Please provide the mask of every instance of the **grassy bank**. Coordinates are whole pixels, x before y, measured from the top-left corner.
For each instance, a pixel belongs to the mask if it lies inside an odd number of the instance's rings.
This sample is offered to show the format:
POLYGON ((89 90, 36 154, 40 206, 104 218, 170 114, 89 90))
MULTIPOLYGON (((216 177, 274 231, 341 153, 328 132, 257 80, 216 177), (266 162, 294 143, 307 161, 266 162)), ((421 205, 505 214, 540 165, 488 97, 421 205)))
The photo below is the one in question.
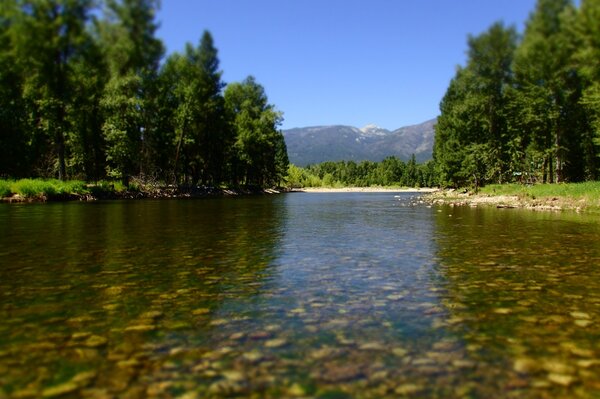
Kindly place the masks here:
POLYGON ((61 200, 78 199, 83 200, 87 199, 100 198, 119 195, 128 191, 121 183, 103 181, 91 184, 78 180, 63 181, 55 179, 21 179, 19 180, 0 180, 0 198, 10 201, 61 200))
POLYGON ((600 182, 584 182, 579 183, 544 184, 530 185, 513 184, 491 185, 482 188, 477 194, 452 190, 444 191, 430 195, 430 200, 435 203, 443 204, 479 206, 480 205, 491 205, 499 207, 513 207, 543 210, 574 210, 579 211, 600 212, 600 182))
POLYGON ((596 202, 600 201, 600 182, 585 182, 581 183, 551 184, 523 185, 519 184, 489 185, 481 189, 481 194, 492 195, 512 195, 531 199, 557 197, 574 200, 584 200, 590 202, 596 202))
POLYGON ((236 188, 195 186, 191 187, 185 186, 162 185, 144 182, 135 178, 128 188, 119 182, 103 181, 92 183, 77 180, 63 181, 55 179, 22 179, 20 180, 0 180, 0 202, 31 202, 81 200, 86 201, 98 199, 171 198, 181 198, 269 194, 279 193, 289 190, 283 189, 262 189, 258 187, 240 187, 236 188))

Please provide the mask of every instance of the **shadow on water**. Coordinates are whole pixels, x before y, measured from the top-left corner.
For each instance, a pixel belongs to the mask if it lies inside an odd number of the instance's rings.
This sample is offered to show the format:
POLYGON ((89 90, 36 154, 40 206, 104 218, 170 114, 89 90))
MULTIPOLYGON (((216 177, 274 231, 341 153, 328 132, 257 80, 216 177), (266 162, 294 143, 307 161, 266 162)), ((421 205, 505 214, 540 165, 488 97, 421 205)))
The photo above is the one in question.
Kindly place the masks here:
POLYGON ((229 200, 113 202, 86 204, 41 204, 0 208, 2 238, 0 242, 0 336, 0 393, 37 397, 48 387, 62 387, 66 393, 74 392, 94 381, 94 386, 105 387, 108 392, 122 392, 135 385, 135 381, 163 361, 165 354, 213 341, 219 329, 218 319, 231 313, 232 302, 250 301, 268 286, 284 215, 277 199, 229 200))
POLYGON ((600 221, 592 216, 564 213, 540 213, 518 210, 476 209, 457 207, 441 209, 436 216, 436 241, 439 273, 447 296, 443 301, 449 315, 445 325, 464 340, 470 358, 478 362, 472 376, 481 382, 473 390, 481 396, 502 394, 507 397, 553 398, 560 397, 600 397, 600 350, 598 346, 600 335, 600 221))

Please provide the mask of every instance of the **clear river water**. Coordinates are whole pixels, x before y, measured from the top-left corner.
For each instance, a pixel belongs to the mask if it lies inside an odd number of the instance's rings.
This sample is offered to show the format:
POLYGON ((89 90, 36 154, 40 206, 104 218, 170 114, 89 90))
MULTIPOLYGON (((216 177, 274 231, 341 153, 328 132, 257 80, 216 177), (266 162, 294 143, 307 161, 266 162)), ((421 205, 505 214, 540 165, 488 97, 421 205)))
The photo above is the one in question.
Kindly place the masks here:
POLYGON ((272 196, 194 200, 128 201, 0 205, 0 398, 209 398, 232 397, 263 398, 600 398, 600 217, 592 215, 508 209, 428 206, 409 193, 296 193, 272 196))

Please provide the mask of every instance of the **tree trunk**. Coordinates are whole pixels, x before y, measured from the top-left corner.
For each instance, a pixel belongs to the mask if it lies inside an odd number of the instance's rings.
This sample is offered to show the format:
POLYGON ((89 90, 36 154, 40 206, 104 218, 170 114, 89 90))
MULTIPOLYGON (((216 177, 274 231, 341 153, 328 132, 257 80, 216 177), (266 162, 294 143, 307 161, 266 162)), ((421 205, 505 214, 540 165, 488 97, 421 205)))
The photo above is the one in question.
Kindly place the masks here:
POLYGON ((182 131, 177 147, 176 152, 174 163, 173 172, 173 184, 178 184, 177 167, 180 154, 181 147, 184 137, 184 131, 182 131))
POLYGON ((555 183, 559 183, 563 181, 562 170, 562 165, 561 142, 561 136, 562 136, 560 127, 557 127, 555 137, 555 158, 555 183))
POLYGON ((58 158, 58 164, 59 162, 58 168, 59 180, 66 180, 67 177, 66 172, 65 149, 64 135, 63 134, 62 129, 55 127, 55 146, 56 154, 58 158))

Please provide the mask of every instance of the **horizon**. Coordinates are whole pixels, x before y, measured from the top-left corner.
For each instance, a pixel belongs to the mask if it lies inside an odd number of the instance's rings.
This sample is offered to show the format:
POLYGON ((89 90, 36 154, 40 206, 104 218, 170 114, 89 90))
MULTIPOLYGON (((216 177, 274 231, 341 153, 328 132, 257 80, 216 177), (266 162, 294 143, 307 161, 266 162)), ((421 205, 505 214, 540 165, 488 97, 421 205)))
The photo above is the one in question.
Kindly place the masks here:
POLYGON ((417 3, 376 0, 367 4, 357 0, 332 0, 325 3, 314 0, 281 3, 274 0, 261 0, 250 3, 228 0, 216 2, 189 2, 182 0, 171 0, 163 3, 156 17, 160 25, 156 35, 164 41, 167 55, 184 49, 186 43, 197 44, 204 30, 210 31, 214 38, 225 83, 240 81, 252 74, 265 89, 270 101, 283 115, 282 131, 300 127, 341 125, 363 127, 372 123, 388 130, 414 125, 436 118, 439 114, 439 104, 458 66, 465 63, 468 35, 479 35, 497 21, 514 26, 521 32, 529 15, 535 7, 536 0, 509 0, 494 3, 466 0, 458 3, 435 0, 417 3))

